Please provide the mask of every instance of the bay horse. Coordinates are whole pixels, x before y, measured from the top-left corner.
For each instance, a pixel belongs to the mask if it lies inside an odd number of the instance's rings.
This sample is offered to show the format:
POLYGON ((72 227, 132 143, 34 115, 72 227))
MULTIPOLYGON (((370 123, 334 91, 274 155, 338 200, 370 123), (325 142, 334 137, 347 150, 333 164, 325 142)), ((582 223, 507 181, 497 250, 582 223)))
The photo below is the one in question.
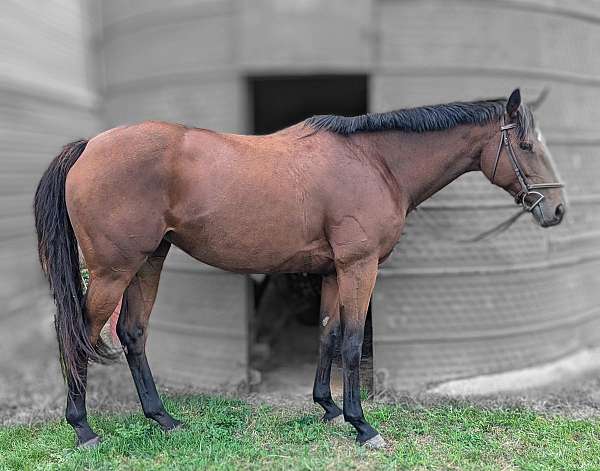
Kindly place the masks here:
POLYGON ((62 367, 67 385, 66 419, 76 432, 78 445, 94 446, 100 439, 87 423, 85 399, 88 362, 111 358, 100 340, 100 331, 122 299, 117 329, 145 416, 154 420, 166 431, 182 425, 165 410, 159 397, 145 353, 148 325, 163 263, 172 244, 204 263, 236 273, 313 273, 322 275, 321 324, 319 355, 312 399, 325 409, 324 422, 345 420, 356 428, 358 443, 380 448, 386 442, 365 419, 360 400, 359 368, 365 319, 380 263, 388 257, 400 237, 408 213, 465 172, 482 171, 491 182, 507 191, 544 228, 560 223, 565 212, 565 199, 546 146, 531 112, 516 88, 508 98, 436 105, 351 117, 317 116, 270 135, 248 137, 160 122, 148 122, 111 129, 92 138, 67 144, 43 174, 35 195, 34 208, 40 261, 57 306, 55 321, 62 367), (340 341, 343 371, 343 411, 332 399, 330 388, 331 356, 340 341), (84 295, 80 273, 79 249, 90 274, 89 287, 84 295))

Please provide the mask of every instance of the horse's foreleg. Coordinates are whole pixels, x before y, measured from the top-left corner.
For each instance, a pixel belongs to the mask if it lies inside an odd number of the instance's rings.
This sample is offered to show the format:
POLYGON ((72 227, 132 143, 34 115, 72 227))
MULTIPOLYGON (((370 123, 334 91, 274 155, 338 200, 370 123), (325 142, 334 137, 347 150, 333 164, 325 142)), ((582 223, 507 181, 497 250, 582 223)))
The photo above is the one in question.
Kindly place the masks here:
POLYGON ((330 381, 330 376, 333 356, 340 337, 339 296, 336 275, 323 276, 321 297, 320 318, 320 334, 319 357, 313 390, 313 398, 314 402, 319 404, 325 411, 323 418, 325 422, 336 421, 342 419, 342 410, 336 405, 331 396, 330 381))
POLYGON ((365 419, 361 404, 360 393, 360 363, 364 333, 364 328, 368 307, 375 283, 378 264, 377 258, 350 263, 336 264, 338 282, 340 298, 340 312, 342 331, 342 356, 344 397, 343 412, 345 420, 353 425, 358 433, 357 439, 359 443, 378 448, 384 446, 385 442, 374 428, 370 426, 365 419))
POLYGON ((156 296, 162 265, 170 247, 170 243, 163 241, 155 253, 147 260, 134 277, 125 292, 122 307, 117 326, 117 334, 125 350, 126 357, 145 416, 156 421, 165 430, 171 430, 181 425, 179 421, 175 419, 166 411, 157 391, 145 352, 148 322, 149 318, 156 296))

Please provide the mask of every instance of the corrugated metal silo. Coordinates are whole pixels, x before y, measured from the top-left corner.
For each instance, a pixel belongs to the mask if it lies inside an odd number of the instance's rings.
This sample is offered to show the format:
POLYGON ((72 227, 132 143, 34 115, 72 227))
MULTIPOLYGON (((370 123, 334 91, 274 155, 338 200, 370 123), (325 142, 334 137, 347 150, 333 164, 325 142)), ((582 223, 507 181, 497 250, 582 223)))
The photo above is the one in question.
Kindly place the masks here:
POLYGON ((526 99, 534 99, 545 85, 551 88, 550 96, 536 115, 567 186, 570 202, 568 217, 558 229, 542 230, 526 216, 507 232, 491 240, 466 245, 451 240, 466 238, 498 223, 515 211, 511 197, 494 187, 480 174, 465 176, 422 205, 421 213, 411 214, 405 236, 391 260, 382 268, 374 300, 374 359, 378 388, 409 389, 448 379, 515 369, 556 359, 600 342, 600 260, 600 194, 595 182, 600 174, 598 122, 600 118, 600 59, 593 47, 600 39, 600 16, 583 2, 484 2, 428 0, 417 2, 379 2, 380 63, 372 81, 373 110, 482 97, 506 96, 515 87, 520 86, 526 99), (440 238, 431 221, 447 236, 440 238))

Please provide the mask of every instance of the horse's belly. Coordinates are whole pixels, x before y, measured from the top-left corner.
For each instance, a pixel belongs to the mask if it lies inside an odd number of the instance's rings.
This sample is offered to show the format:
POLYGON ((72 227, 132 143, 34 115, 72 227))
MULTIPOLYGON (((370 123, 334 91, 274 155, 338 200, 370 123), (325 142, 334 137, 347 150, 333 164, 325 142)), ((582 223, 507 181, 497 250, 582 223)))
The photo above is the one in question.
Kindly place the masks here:
POLYGON ((297 272, 320 273, 329 273, 334 269, 332 248, 325 238, 309 242, 303 242, 292 236, 287 241, 277 237, 270 239, 263 234, 245 234, 244 238, 236 234, 225 235, 221 233, 219 236, 204 232, 203 236, 199 237, 202 232, 188 234, 177 231, 169 235, 169 239, 177 246, 193 257, 202 262, 228 271, 243 273, 288 273, 297 272))

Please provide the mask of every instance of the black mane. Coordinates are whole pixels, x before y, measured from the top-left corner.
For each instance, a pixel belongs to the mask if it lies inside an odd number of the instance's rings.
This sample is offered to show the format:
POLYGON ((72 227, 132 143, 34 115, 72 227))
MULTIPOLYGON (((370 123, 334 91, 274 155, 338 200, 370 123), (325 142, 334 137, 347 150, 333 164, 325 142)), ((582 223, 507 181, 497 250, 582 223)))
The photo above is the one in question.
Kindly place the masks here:
MULTIPOLYGON (((457 102, 403 109, 381 113, 373 113, 352 117, 332 115, 319 115, 306 119, 305 124, 318 131, 325 130, 344 135, 348 135, 360 132, 372 132, 390 130, 396 130, 419 133, 444 130, 463 124, 475 124, 484 125, 493 120, 499 120, 505 111, 507 99, 491 99, 471 102, 457 102)), ((523 139, 534 125, 533 116, 526 104, 522 103, 518 113, 518 130, 520 138, 523 139)))

